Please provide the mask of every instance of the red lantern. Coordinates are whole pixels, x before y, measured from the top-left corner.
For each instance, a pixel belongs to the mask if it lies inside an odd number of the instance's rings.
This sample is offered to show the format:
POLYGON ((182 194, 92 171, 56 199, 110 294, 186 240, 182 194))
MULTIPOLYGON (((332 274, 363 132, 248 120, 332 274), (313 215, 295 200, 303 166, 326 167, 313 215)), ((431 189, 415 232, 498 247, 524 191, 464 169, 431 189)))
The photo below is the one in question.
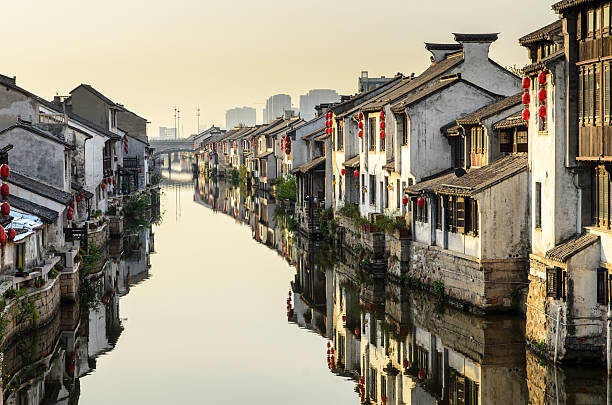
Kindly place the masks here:
POLYGON ((10 205, 6 202, 5 202, 0 206, 0 210, 3 216, 7 216, 9 215, 11 210, 10 209, 10 205))
POLYGON ((4 243, 6 240, 6 235, 4 227, 0 226, 0 243, 4 243))
POLYGON ((380 134, 381 139, 384 139, 385 137, 385 132, 386 131, 382 130, 381 129, 380 134))
POLYGON ((142 169, 138 169, 138 172, 139 174, 142 173, 142 169))
POLYGON ((405 359, 403 361, 403 368, 408 368, 408 361, 409 360, 405 359))
POLYGON ((363 136, 363 130, 360 130, 358 134, 358 135, 361 139, 363 136))
POLYGON ((77 195, 76 200, 77 203, 80 203, 81 199, 81 196, 79 195, 77 195))
POLYGON ((522 104, 526 105, 530 104, 530 94, 527 92, 525 92, 522 97, 522 104))
POLYGON ((425 203, 425 199, 423 197, 419 197, 417 201, 418 205, 418 207, 423 207, 425 203))
POLYGON ((425 373, 423 369, 420 369, 418 373, 418 377, 421 381, 422 380, 425 378, 425 373))
POLYGON ((330 342, 327 342, 327 348, 330 348, 331 346, 330 342))
POLYGON ((83 193, 80 193, 79 196, 81 200, 85 197, 84 196, 83 193))
POLYGON ((538 110, 538 114, 540 118, 545 118, 547 114, 547 109, 545 105, 541 105, 538 110))
POLYGON ((359 328, 355 328, 355 331, 354 332, 356 336, 358 336, 360 332, 359 328))
POLYGON ((342 317, 342 321, 345 322, 346 322, 346 315, 343 315, 342 317))
POLYGON ((73 217, 74 212, 72 208, 68 210, 67 215, 67 219, 72 221, 73 217))
POLYGON ((74 209, 75 204, 72 200, 69 205, 70 209, 74 209))
POLYGON ((364 116, 365 115, 361 112, 359 112, 358 117, 359 120, 363 120, 364 116))
POLYGON ((522 88, 525 89, 529 89, 531 85, 531 81, 529 77, 524 77, 522 83, 522 88))
POLYGON ((2 164, 0 167, 0 177, 2 177, 4 179, 8 178, 10 173, 10 169, 8 165, 6 164, 2 164))
POLYGON ((539 90, 538 95, 538 100, 542 102, 546 101, 547 97, 547 92, 545 88, 543 88, 539 90))
POLYGON ((360 121, 358 125, 359 129, 363 129, 364 125, 363 126, 363 122, 360 121))
POLYGON ((116 185, 116 179, 113 179, 112 182, 113 185, 116 185))
POLYGON ((327 351, 327 355, 330 355, 331 353, 329 349, 327 351))
POLYGON ((346 172, 344 168, 342 168, 341 171, 341 175, 344 176, 346 172))
POLYGON ((105 182, 104 184, 103 182, 101 185, 102 190, 105 190, 106 186, 105 182))
POLYGON ((334 348, 331 348, 332 359, 333 359, 333 355, 335 351, 334 348))
POLYGON ((385 117, 385 112, 383 111, 381 111, 379 117, 381 118, 379 119, 384 119, 385 117))
POLYGON ((354 177, 357 178, 358 178, 359 174, 359 172, 360 171, 356 170, 354 172, 354 177))
POLYGON ((544 72, 540 72, 538 76, 538 83, 541 85, 545 85, 547 82, 547 74, 544 72))
POLYGON ((360 384, 363 385, 365 384, 365 380, 364 377, 360 377, 360 384))
POLYGON ((405 205, 409 204, 408 203, 408 198, 407 196, 403 196, 402 200, 402 204, 405 205))
POLYGON ((524 109, 522 113, 522 117, 523 121, 529 121, 530 117, 530 110, 528 109, 524 109))
POLYGON ((385 123, 386 122, 382 121, 380 123, 380 128, 383 129, 385 128, 385 123))
POLYGON ((0 194, 2 195, 3 199, 5 199, 9 196, 10 192, 9 185, 5 183, 0 186, 0 194))
POLYGON ((16 233, 15 229, 11 228, 8 231, 8 239, 9 241, 13 241, 15 239, 16 233))

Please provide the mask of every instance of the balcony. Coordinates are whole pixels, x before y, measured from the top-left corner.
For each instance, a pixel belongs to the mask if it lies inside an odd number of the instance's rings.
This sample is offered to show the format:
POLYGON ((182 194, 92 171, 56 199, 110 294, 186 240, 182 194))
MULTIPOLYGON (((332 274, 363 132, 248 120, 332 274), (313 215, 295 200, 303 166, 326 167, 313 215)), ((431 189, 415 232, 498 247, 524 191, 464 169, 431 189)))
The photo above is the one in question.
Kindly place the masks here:
POLYGON ((135 158, 124 158, 123 161, 123 166, 124 168, 133 169, 138 169, 139 167, 139 160, 136 156, 135 158))

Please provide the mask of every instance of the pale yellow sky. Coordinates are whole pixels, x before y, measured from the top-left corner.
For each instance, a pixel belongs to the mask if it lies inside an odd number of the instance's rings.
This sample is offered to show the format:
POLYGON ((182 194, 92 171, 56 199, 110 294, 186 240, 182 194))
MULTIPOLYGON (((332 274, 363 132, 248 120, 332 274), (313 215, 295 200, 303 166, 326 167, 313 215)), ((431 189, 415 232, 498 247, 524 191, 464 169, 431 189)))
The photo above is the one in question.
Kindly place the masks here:
POLYGON ((224 124, 226 109, 245 105, 257 108, 259 120, 266 97, 278 93, 289 93, 297 108, 300 95, 314 88, 332 88, 343 94, 354 94, 360 70, 368 70, 372 76, 422 71, 429 64, 429 55, 424 49, 423 42, 452 42, 451 32, 500 32, 500 38, 492 47, 492 57, 503 65, 523 65, 527 62, 525 50, 518 45, 517 38, 558 18, 551 10, 552 0, 393 0, 369 2, 364 0, 313 0, 300 2, 292 0, 176 0, 172 1, 144 0, 64 0, 57 2, 30 0, 3 4, 1 74, 16 76, 19 85, 45 98, 66 94, 80 83, 89 83, 109 97, 150 120, 149 136, 157 136, 159 125, 173 126, 173 107, 180 106, 185 136, 196 131, 196 107, 201 107, 200 127, 224 124))

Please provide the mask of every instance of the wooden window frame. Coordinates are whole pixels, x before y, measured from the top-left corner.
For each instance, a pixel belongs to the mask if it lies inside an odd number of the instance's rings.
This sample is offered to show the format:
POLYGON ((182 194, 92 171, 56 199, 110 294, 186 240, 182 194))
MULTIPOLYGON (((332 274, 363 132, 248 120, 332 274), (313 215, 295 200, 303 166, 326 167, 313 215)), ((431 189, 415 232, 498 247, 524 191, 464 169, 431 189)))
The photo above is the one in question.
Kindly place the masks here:
POLYGON ((376 151, 376 138, 377 118, 375 117, 369 117, 368 120, 368 129, 369 151, 376 151))
POLYGON ((597 271, 596 296, 597 303, 601 305, 607 305, 609 301, 610 287, 610 277, 606 268, 598 268, 597 271))
POLYGON ((564 273, 562 269, 558 267, 552 268, 546 268, 546 296, 555 299, 565 299, 565 286, 564 288, 565 280, 564 273))

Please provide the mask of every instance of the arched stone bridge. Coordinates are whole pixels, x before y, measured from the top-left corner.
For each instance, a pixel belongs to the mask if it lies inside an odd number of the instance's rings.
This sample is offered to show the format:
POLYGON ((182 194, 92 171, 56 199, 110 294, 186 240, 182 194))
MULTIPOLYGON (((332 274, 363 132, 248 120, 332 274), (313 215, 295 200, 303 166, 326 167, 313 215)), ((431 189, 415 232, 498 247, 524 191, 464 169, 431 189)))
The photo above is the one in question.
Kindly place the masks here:
POLYGON ((152 148, 154 148, 154 152, 153 156, 159 156, 165 154, 169 154, 179 152, 193 152, 193 144, 191 138, 182 138, 184 139, 168 140, 149 140, 149 143, 152 148))

